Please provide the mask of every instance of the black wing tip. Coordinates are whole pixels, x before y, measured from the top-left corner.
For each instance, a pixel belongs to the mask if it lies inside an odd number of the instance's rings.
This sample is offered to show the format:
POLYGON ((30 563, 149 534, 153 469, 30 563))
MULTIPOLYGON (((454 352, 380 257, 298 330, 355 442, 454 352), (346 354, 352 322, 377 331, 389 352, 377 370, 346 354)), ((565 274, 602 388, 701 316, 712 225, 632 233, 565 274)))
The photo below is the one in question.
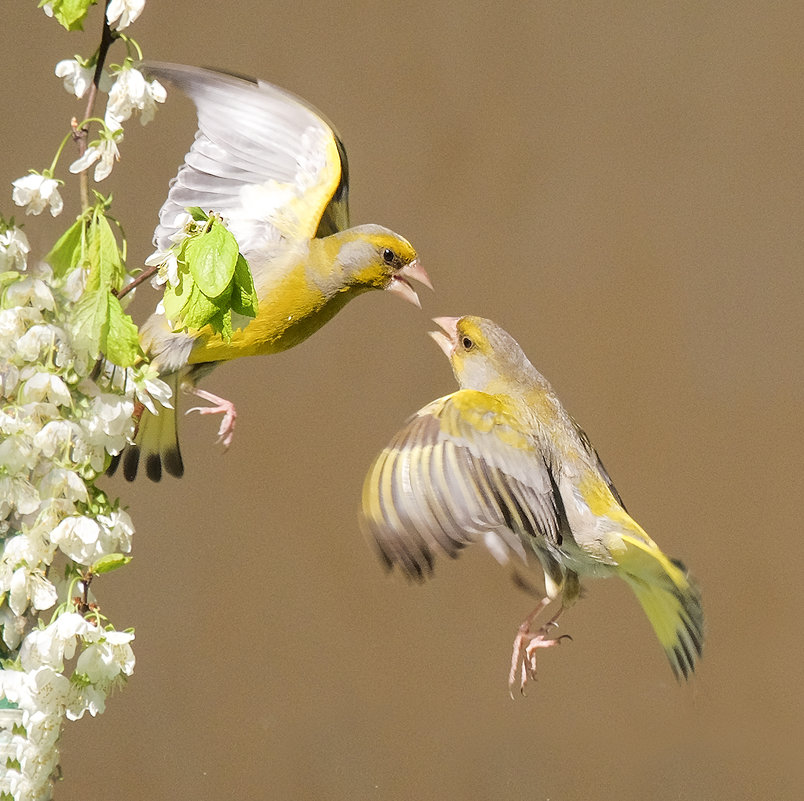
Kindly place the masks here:
POLYGON ((392 573, 396 566, 408 580, 418 583, 422 583, 434 573, 434 559, 432 554, 429 550, 423 550, 418 554, 390 552, 379 537, 375 536, 371 538, 376 553, 386 574, 392 573))

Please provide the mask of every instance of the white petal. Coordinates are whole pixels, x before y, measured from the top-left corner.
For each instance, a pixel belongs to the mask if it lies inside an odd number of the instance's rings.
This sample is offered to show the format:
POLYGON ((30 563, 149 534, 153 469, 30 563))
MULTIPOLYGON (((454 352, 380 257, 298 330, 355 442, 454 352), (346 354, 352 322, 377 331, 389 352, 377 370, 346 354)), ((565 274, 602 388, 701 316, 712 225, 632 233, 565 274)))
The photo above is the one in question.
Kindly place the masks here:
POLYGON ((101 157, 101 153, 100 148, 96 145, 91 145, 81 157, 73 162, 69 167, 69 171, 74 174, 82 172, 90 166, 101 157))

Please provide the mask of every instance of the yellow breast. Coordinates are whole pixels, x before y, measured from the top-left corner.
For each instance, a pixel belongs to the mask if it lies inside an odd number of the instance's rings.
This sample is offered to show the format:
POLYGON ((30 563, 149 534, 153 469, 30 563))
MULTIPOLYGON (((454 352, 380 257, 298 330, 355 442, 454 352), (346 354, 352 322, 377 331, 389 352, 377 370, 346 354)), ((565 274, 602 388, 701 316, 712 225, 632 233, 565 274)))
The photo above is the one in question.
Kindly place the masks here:
POLYGON ((318 286, 309 280, 304 262, 299 263, 265 287, 258 287, 259 301, 257 316, 244 327, 235 331, 228 342, 207 327, 201 330, 190 356, 189 363, 201 363, 213 361, 223 361, 244 356, 268 354, 283 351, 306 339, 332 317, 348 298, 339 303, 338 298, 326 297, 318 286))

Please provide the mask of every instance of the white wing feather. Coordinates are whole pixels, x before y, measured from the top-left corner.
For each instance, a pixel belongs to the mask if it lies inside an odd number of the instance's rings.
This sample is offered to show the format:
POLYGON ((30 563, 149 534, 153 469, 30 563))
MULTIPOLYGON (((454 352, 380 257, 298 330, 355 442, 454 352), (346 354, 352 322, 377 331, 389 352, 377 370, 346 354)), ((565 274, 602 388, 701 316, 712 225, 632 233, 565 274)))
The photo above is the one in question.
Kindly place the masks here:
POLYGON ((302 100, 264 81, 255 82, 210 70, 167 64, 147 63, 144 69, 151 75, 184 91, 196 104, 199 128, 194 142, 170 188, 168 197, 161 210, 153 241, 160 251, 169 248, 184 210, 193 205, 222 215, 247 259, 271 250, 282 240, 297 240, 313 238, 323 213, 341 183, 342 167, 337 138, 331 126, 302 100))

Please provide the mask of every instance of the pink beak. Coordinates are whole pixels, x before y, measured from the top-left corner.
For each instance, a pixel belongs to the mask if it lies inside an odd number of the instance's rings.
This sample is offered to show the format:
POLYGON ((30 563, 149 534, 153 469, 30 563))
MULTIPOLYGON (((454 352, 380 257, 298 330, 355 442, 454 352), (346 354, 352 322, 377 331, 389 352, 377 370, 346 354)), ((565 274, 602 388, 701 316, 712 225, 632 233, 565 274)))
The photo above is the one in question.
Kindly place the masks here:
POLYGON ((439 346, 449 359, 452 355, 458 338, 457 324, 461 317, 438 317, 432 319, 443 331, 434 331, 428 332, 429 334, 439 346))
POLYGON ((386 289, 398 295, 419 308, 421 308, 421 304, 417 294, 408 279, 416 280, 431 290, 433 290, 432 284, 426 272, 417 258, 399 270, 391 279, 386 289))

